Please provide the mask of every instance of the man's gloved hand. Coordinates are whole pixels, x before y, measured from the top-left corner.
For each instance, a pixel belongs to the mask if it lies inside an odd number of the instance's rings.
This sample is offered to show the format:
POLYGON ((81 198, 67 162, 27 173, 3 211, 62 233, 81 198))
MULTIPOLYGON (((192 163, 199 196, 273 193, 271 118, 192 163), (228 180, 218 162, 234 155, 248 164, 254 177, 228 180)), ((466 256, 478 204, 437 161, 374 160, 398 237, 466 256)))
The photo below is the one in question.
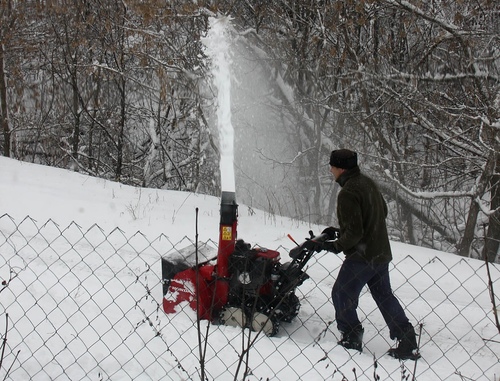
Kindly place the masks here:
POLYGON ((325 241, 322 245, 322 249, 327 251, 332 252, 335 254, 337 254, 343 251, 343 250, 339 245, 337 240, 334 241, 328 240, 329 241, 325 241))
POLYGON ((309 233, 311 238, 307 238, 301 245, 294 248, 289 252, 290 257, 294 259, 300 256, 306 250, 313 252, 320 252, 324 250, 332 252, 338 254, 344 250, 339 246, 337 241, 339 237, 339 228, 330 227, 325 229, 324 229, 321 235, 316 237, 311 230, 309 233), (328 240, 324 241, 327 236, 328 240))
POLYGON ((302 244, 290 250, 289 255, 292 259, 295 259, 301 257, 301 255, 306 253, 306 251, 313 252, 319 252, 323 250, 323 242, 315 240, 316 237, 312 231, 309 231, 310 237, 305 240, 302 244))
POLYGON ((327 235, 329 240, 335 240, 339 238, 340 236, 340 229, 338 228, 332 227, 328 227, 322 231, 322 234, 326 234, 327 235))

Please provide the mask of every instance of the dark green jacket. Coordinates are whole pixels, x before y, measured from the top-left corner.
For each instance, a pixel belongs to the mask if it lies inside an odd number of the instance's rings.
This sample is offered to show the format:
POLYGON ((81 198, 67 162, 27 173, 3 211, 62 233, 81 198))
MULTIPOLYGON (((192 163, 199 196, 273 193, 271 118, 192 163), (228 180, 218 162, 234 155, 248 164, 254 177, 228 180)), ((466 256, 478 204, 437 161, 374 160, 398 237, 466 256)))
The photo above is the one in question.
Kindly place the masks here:
POLYGON ((346 171, 336 180, 342 187, 338 195, 337 204, 337 214, 341 236, 337 242, 337 247, 343 251, 347 259, 367 262, 382 263, 391 262, 392 256, 385 219, 388 213, 387 204, 374 181, 360 172, 359 166, 346 171))

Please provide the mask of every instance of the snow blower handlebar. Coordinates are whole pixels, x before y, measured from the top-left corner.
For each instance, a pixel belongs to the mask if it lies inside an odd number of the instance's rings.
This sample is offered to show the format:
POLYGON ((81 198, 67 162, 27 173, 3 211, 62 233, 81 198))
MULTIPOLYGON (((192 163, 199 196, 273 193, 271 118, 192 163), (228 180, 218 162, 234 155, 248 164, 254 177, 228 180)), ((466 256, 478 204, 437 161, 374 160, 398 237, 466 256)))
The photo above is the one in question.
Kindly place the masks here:
POLYGON ((319 252, 323 250, 323 243, 331 238, 327 233, 323 233, 317 236, 314 235, 312 231, 309 231, 310 238, 307 238, 302 244, 298 244, 289 234, 289 238, 298 246, 290 250, 289 254, 292 259, 292 261, 285 264, 283 268, 277 289, 281 295, 285 295, 303 283, 309 277, 303 270, 305 266, 311 258, 315 252, 319 252))
POLYGON ((339 233, 339 229, 331 227, 326 229, 319 235, 315 236, 311 229, 309 232, 310 238, 307 238, 302 244, 298 244, 290 237, 298 246, 290 250, 289 254, 291 258, 295 260, 299 260, 306 256, 310 256, 315 252, 319 252, 324 250, 324 243, 329 240, 338 239, 339 233))

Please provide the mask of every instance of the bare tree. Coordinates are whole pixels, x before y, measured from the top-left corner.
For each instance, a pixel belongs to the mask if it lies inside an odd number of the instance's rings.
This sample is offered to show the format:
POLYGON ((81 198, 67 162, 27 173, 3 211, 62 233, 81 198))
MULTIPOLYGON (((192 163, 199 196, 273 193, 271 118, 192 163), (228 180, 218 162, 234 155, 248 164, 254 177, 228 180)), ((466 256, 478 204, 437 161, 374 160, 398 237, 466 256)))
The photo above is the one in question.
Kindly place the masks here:
MULTIPOLYGON (((497 231, 498 211, 495 202, 498 172, 498 106, 498 14, 492 1, 483 1, 478 5, 438 2, 418 5, 408 2, 388 1, 359 1, 355 5, 337 1, 319 2, 298 1, 268 3, 265 18, 258 2, 248 2, 242 18, 249 26, 258 24, 259 38, 256 43, 262 47, 273 46, 273 53, 268 48, 269 76, 276 81, 276 89, 284 89, 278 83, 285 82, 293 91, 293 96, 283 91, 280 99, 287 107, 292 145, 300 155, 297 179, 304 188, 315 189, 315 195, 329 192, 328 183, 320 181, 319 158, 331 149, 341 146, 352 147, 361 153, 365 167, 382 182, 393 203, 393 232, 403 241, 458 252, 462 255, 478 255, 485 242, 481 237, 483 220, 487 219, 490 245, 498 241, 497 231)), ((320 217, 320 210, 330 209, 320 201, 330 201, 334 198, 314 197, 305 200, 304 205, 313 205, 318 222, 331 222, 320 217)), ((498 246, 489 246, 490 259, 497 255, 498 246)))
POLYGON ((4 156, 10 157, 11 153, 12 127, 9 118, 10 111, 9 107, 7 75, 8 75, 6 61, 8 58, 8 53, 12 48, 13 35, 18 23, 18 9, 16 9, 15 4, 10 0, 2 0, 0 3, 0 126, 2 130, 4 143, 3 146, 3 152, 4 156))
MULTIPOLYGON (((216 138, 210 128, 214 96, 206 85, 209 73, 200 39, 208 29, 207 17, 225 13, 234 19, 237 63, 247 69, 235 87, 246 94, 236 96, 234 111, 245 137, 275 134, 256 151, 240 155, 240 182, 244 184, 248 204, 259 198, 258 206, 273 212, 323 224, 335 224, 336 187, 328 173, 327 156, 332 149, 343 147, 358 150, 363 168, 379 181, 391 205, 391 236, 402 241, 456 252, 464 256, 498 258, 500 226, 499 155, 499 16, 495 1, 480 0, 472 4, 462 2, 379 0, 345 1, 328 0, 184 2, 106 0, 92 5, 86 1, 14 2, 3 0, 0 12, 0 106, 4 155, 72 169, 133 185, 188 190, 218 195, 216 138), (261 169, 248 170, 258 159, 267 165, 268 176, 264 177, 261 169), (265 78, 261 87, 253 83, 251 73, 265 78), (244 109, 252 111, 253 115, 244 116, 244 109)), ((243 140, 239 151, 249 151, 248 143, 243 140)))

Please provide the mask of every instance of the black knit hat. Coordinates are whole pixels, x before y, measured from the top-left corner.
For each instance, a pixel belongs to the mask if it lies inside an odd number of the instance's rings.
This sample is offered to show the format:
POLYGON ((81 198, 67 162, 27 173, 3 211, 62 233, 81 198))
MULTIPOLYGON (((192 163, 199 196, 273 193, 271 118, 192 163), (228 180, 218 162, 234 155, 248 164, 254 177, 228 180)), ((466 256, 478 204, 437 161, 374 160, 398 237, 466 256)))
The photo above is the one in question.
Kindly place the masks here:
POLYGON ((357 153, 353 151, 346 149, 338 149, 340 150, 335 150, 331 152, 329 165, 333 166, 338 168, 349 169, 353 168, 357 166, 357 153))

